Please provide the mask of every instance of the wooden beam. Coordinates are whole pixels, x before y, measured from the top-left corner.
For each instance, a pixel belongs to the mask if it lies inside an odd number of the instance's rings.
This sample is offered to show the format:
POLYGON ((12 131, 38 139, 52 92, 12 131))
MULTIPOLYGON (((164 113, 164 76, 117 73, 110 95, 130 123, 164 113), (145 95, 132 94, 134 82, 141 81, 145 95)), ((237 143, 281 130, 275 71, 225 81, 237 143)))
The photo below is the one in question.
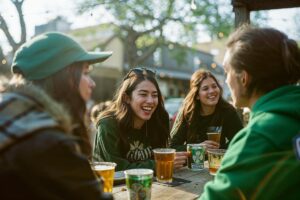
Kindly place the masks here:
POLYGON ((274 9, 291 8, 300 7, 300 0, 232 0, 232 4, 234 8, 236 6, 234 5, 245 4, 249 11, 267 10, 274 9))

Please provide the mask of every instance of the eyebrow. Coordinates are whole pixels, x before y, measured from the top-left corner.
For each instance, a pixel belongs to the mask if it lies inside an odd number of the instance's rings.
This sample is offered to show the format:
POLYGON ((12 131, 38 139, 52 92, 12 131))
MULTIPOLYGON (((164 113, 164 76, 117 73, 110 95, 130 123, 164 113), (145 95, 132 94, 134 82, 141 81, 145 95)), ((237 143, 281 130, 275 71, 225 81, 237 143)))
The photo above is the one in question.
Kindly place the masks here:
POLYGON ((151 91, 140 89, 142 90, 138 90, 138 92, 152 93, 158 93, 158 91, 149 92, 151 91))

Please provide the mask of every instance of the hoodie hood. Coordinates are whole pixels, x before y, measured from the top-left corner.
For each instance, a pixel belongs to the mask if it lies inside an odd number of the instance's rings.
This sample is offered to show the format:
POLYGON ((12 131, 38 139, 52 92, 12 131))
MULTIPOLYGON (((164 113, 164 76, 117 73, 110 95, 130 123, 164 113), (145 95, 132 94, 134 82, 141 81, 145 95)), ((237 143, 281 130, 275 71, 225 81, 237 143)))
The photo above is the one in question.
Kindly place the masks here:
POLYGON ((300 121, 300 86, 298 85, 290 85, 288 86, 284 86, 274 90, 270 92, 259 98, 252 108, 251 117, 252 118, 253 118, 263 112, 274 113, 290 117, 290 118, 297 119, 300 121))

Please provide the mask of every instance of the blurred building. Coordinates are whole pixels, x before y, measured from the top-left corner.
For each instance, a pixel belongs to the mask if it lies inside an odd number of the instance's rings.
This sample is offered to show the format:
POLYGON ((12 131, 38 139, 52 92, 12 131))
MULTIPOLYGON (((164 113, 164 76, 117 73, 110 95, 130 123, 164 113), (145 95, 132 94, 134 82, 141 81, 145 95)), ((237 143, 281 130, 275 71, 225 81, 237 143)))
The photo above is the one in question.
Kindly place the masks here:
MULTIPOLYGON (((139 66, 145 66, 157 71, 157 77, 162 93, 166 97, 175 97, 184 96, 187 94, 189 87, 189 81, 194 71, 200 68, 208 69, 216 75, 221 82, 224 82, 224 74, 222 69, 218 63, 214 61, 214 55, 205 51, 179 45, 175 43, 171 43, 161 46, 139 66)), ((92 72, 92 75, 97 85, 93 95, 94 100, 99 101, 103 101, 112 99, 117 87, 125 74, 129 69, 126 58, 126 50, 120 38, 117 37, 114 32, 115 26, 108 24, 101 25, 93 26, 68 31, 67 34, 69 34, 76 38, 86 49, 91 50, 113 51, 113 55, 103 63, 97 64, 92 72)), ((51 24, 55 23, 60 24, 59 20, 64 20, 61 18, 56 18, 56 20, 50 21, 51 24)), ((51 27, 60 27, 58 26, 51 25, 51 27)), ((41 25, 40 27, 47 27, 45 24, 45 26, 41 25)))
POLYGON ((71 23, 67 22, 64 17, 59 16, 45 24, 40 25, 36 26, 35 27, 35 34, 33 35, 38 35, 42 33, 51 31, 66 32, 70 30, 71 23))

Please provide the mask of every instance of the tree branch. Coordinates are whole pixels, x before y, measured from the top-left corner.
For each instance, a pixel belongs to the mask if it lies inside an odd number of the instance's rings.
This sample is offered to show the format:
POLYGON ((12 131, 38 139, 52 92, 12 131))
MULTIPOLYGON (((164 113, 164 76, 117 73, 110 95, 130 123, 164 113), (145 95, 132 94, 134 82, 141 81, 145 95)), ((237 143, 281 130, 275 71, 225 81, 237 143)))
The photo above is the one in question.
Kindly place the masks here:
POLYGON ((1 14, 0 15, 0 30, 1 28, 4 33, 9 43, 13 49, 17 46, 17 44, 13 38, 10 32, 9 31, 7 24, 5 20, 1 14))
POLYGON ((17 10, 19 18, 19 20, 21 31, 21 35, 20 42, 18 43, 18 47, 19 46, 25 42, 26 40, 27 33, 26 32, 26 27, 24 19, 22 7, 24 2, 24 0, 12 0, 12 2, 15 6, 17 10))

